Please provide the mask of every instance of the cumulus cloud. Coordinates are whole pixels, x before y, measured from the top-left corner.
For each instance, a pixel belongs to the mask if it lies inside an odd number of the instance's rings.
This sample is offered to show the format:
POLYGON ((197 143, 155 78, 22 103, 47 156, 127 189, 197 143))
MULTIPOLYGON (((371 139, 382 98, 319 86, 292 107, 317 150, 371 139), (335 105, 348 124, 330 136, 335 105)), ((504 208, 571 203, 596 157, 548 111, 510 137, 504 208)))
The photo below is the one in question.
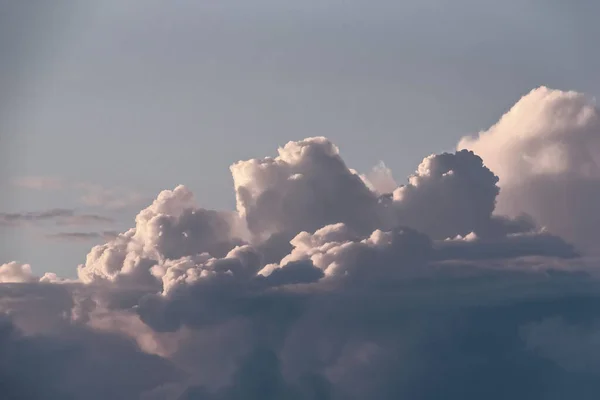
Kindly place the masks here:
POLYGON ((182 185, 171 191, 167 190, 161 192, 155 201, 136 216, 136 226, 103 245, 95 246, 88 255, 85 264, 79 266, 78 270, 79 278, 86 282, 101 279, 115 280, 120 277, 129 276, 150 278, 150 267, 167 259, 174 259, 209 252, 217 256, 226 254, 240 240, 235 238, 236 216, 231 213, 203 209, 197 207, 192 193, 182 185))
MULTIPOLYGON (((32 275, 30 266, 13 262, 0 266, 0 351, 9 351, 0 360, 0 395, 39 398, 176 400, 181 399, 238 400, 268 399, 333 400, 418 398, 479 399, 527 398, 531 399, 598 398, 600 373, 592 356, 597 353, 598 290, 597 261, 577 242, 566 240, 559 229, 522 204, 510 212, 497 207, 506 192, 537 193, 536 173, 529 171, 511 176, 510 158, 502 158, 500 173, 475 149, 427 156, 405 184, 395 180, 383 163, 364 176, 345 165, 337 147, 326 138, 309 138, 280 147, 277 156, 237 162, 231 168, 237 202, 236 212, 203 209, 185 185, 161 192, 151 204, 139 212, 131 229, 106 238, 106 243, 93 247, 77 271, 78 279, 69 281, 50 273, 41 278, 32 275)), ((61 238, 99 238, 103 233, 63 233, 61 238)), ((571 99, 552 112, 572 117, 571 99)))
POLYGON ((379 223, 377 195, 368 188, 358 174, 349 170, 340 156, 338 148, 326 138, 318 137, 296 142, 290 142, 278 150, 278 156, 239 162, 231 166, 237 201, 237 208, 240 216, 246 220, 250 232, 261 237, 267 237, 275 233, 288 232, 294 235, 301 231, 313 231, 323 226, 334 223, 343 223, 360 232, 372 231, 379 223))
POLYGON ((399 186, 394 178, 391 170, 387 167, 383 161, 382 161, 374 167, 366 175, 360 176, 370 189, 379 194, 386 194, 391 193, 399 186))
POLYGON ((600 115, 594 100, 583 94, 575 92, 567 92, 540 87, 527 94, 512 107, 495 125, 473 137, 464 137, 457 147, 472 150, 483 158, 484 163, 499 177, 501 189, 497 206, 497 213, 511 216, 526 213, 551 231, 573 242, 586 251, 597 251, 599 216, 595 209, 600 198, 600 115))
POLYGON ((411 230, 398 230, 387 232, 376 230, 367 238, 360 240, 352 240, 352 236, 344 224, 337 224, 324 227, 312 234, 304 232, 295 237, 291 242, 294 247, 293 251, 281 260, 280 266, 268 265, 261 270, 261 275, 269 275, 276 268, 286 268, 291 263, 301 261, 309 261, 316 267, 323 271, 324 277, 341 278, 348 278, 355 281, 364 282, 369 280, 392 279, 399 273, 412 272, 419 269, 431 256, 432 245, 430 240, 427 236, 411 230))
POLYGON ((393 207, 397 209, 399 222, 429 234, 432 238, 441 239, 458 235, 465 235, 471 232, 485 233, 491 223, 491 217, 499 189, 497 185, 498 179, 493 172, 484 166, 480 157, 469 151, 460 151, 454 154, 446 153, 426 157, 415 172, 409 179, 409 183, 393 191, 393 207))
POLYGON ((0 265, 0 283, 21 283, 34 281, 35 279, 32 274, 31 266, 28 264, 23 264, 15 261, 11 262, 0 265))

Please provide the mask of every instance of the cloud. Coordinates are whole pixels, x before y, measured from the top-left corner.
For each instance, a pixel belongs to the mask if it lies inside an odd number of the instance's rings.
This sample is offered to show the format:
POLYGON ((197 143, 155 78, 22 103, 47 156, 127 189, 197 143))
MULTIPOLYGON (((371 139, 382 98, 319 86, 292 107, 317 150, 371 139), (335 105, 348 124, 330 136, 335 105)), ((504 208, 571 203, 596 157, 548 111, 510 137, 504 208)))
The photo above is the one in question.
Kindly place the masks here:
POLYGON ((16 226, 24 224, 32 224, 48 222, 53 222, 57 225, 83 225, 99 223, 111 223, 115 222, 111 218, 94 214, 77 214, 73 209, 48 209, 50 210, 13 213, 0 213, 0 226, 16 226))
POLYGON ((172 191, 168 190, 161 192, 155 201, 136 216, 136 227, 119 235, 113 240, 99 246, 95 246, 87 256, 86 263, 78 268, 79 278, 86 282, 101 279, 115 280, 121 277, 134 276, 138 278, 142 275, 151 280, 150 268, 158 262, 168 259, 174 259, 209 252, 215 255, 224 255, 240 240, 235 238, 236 216, 229 213, 198 208, 191 192, 183 186, 178 186, 172 191))
POLYGON ((397 182, 393 177, 392 171, 387 167, 383 161, 382 161, 374 167, 365 175, 361 175, 361 177, 365 183, 372 190, 380 195, 385 194, 392 193, 398 186, 397 182))
POLYGON ((231 385, 221 389, 216 393, 212 393, 201 386, 189 388, 183 393, 180 399, 232 400, 236 399, 255 400, 295 399, 302 400, 328 400, 332 398, 330 384, 322 375, 308 373, 299 378, 297 382, 287 382, 281 370, 281 363, 276 353, 268 348, 257 348, 242 360, 238 369, 234 372, 231 385))
POLYGON ((108 188, 96 184, 80 183, 73 186, 83 191, 81 198, 82 203, 88 206, 95 207, 99 207, 116 210, 131 207, 138 206, 151 201, 148 197, 134 190, 126 188, 108 188))
POLYGON ((476 232, 480 234, 488 233, 492 226, 492 215, 499 190, 497 185, 498 179, 491 170, 485 167, 480 157, 469 151, 460 151, 456 153, 445 153, 426 157, 415 172, 409 179, 409 183, 394 190, 392 206, 395 210, 400 223, 421 231, 436 239, 441 239, 476 232))
MULTIPOLYGON (((14 262, 0 266, 0 294, 0 351, 9 351, 0 360, 0 394, 11 397, 88 399, 105 398, 245 400, 286 398, 299 400, 420 399, 595 399, 600 391, 600 371, 597 367, 597 323, 600 319, 598 260, 578 242, 572 243, 529 208, 521 206, 507 213, 498 208, 506 191, 525 198, 538 192, 538 176, 528 170, 511 178, 511 158, 504 158, 499 173, 485 156, 469 150, 429 155, 403 185, 383 164, 364 177, 347 166, 334 143, 322 137, 286 143, 275 156, 236 162, 231 168, 237 201, 236 212, 203 209, 185 185, 162 191, 150 205, 139 212, 131 229, 106 238, 106 242, 93 247, 77 270, 78 280, 63 280, 51 273, 36 278, 27 265, 14 262), (527 181, 513 186, 510 179, 527 181)), ((551 111, 536 116, 563 115, 571 124, 573 94, 551 111)), ((55 234, 55 238, 99 238, 103 232, 67 232, 55 234)), ((576 194, 587 193, 580 184, 572 187, 576 194)), ((546 96, 534 97, 534 102, 547 103, 546 96)))
POLYGON ((35 190, 56 190, 60 189, 64 187, 65 183, 61 178, 44 176, 29 176, 25 177, 16 178, 13 182, 13 184, 19 187, 35 190))
POLYGON ((12 224, 17 224, 23 222, 32 222, 43 221, 62 218, 68 218, 73 216, 74 214, 73 210, 65 209, 50 209, 50 210, 30 212, 18 213, 0 213, 0 223, 5 225, 12 224))
POLYGON ((82 182, 69 182, 59 177, 45 176, 27 176, 16 178, 12 182, 15 186, 27 189, 42 191, 68 189, 74 190, 81 192, 80 197, 80 201, 86 206, 117 210, 129 207, 137 207, 152 200, 132 188, 114 187, 107 187, 97 184, 82 182))
POLYGON ((594 100, 578 92, 567 92, 541 87, 528 93, 504 115, 496 125, 474 137, 463 138, 457 147, 472 150, 483 158, 484 164, 499 176, 501 189, 496 211, 501 214, 513 216, 523 213, 531 215, 538 223, 587 251, 597 251, 597 243, 600 238, 597 228, 600 222, 600 214, 595 210, 600 197, 600 114, 594 100))
POLYGON ((117 336, 98 333, 91 330, 65 327, 59 335, 37 336, 26 336, 8 320, 0 317, 0 349, 2 356, 0 363, 0 392, 5 399, 104 399, 108 397, 118 399, 137 398, 158 383, 168 383, 176 375, 176 371, 163 359, 140 352, 128 341, 117 336))
POLYGON ((0 265, 0 283, 23 283, 28 282, 35 281, 31 270, 31 266, 28 264, 22 264, 15 261, 0 265))
POLYGON ((101 232, 62 232, 49 234, 45 236, 50 239, 72 241, 82 241, 97 240, 101 239, 105 240, 109 240, 113 239, 118 236, 118 232, 114 231, 105 231, 101 232))
POLYGON ((521 332, 530 350, 536 352, 568 370, 582 372, 590 371, 596 373, 600 370, 600 364, 598 356, 600 355, 600 328, 597 320, 586 321, 585 323, 569 323, 562 317, 550 317, 538 322, 532 322, 522 327, 521 332))
POLYGON ((338 148, 325 138, 319 137, 296 142, 290 142, 278 150, 278 156, 239 162, 231 166, 236 194, 238 213, 246 220, 250 232, 263 238, 276 233, 287 232, 294 234, 304 230, 311 231, 332 223, 344 223, 360 232, 370 231, 379 224, 378 205, 377 195, 368 188, 357 174, 349 170, 340 156, 338 148))

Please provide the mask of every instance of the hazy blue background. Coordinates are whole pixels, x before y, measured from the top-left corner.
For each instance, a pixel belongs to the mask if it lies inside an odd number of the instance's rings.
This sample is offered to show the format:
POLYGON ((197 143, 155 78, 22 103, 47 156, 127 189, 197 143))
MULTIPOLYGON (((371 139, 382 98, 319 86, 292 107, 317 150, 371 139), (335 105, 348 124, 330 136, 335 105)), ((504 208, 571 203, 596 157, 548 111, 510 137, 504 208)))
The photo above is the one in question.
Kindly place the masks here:
POLYGON ((128 190, 149 198, 180 183, 190 187, 205 208, 233 208, 235 203, 228 166, 239 159, 274 155, 278 145, 308 136, 325 135, 338 144, 348 165, 363 172, 383 159, 401 182, 426 154, 452 149, 459 137, 491 126, 519 97, 538 85, 583 91, 595 96, 600 93, 600 53, 598 49, 600 4, 594 1, 376 0, 363 1, 299 0, 193 0, 14 1, 0 1, 0 142, 1 149, 0 212, 24 212, 66 208, 120 219, 116 224, 69 227, 33 223, 22 226, 0 226, 0 264, 14 259, 31 263, 36 272, 53 270, 70 276, 95 241, 49 240, 48 232, 119 230, 132 226, 139 202, 117 211, 98 205, 85 205, 73 184, 98 184, 117 195, 128 190), (34 190, 16 186, 13 180, 25 176, 61 178, 62 189, 34 190))

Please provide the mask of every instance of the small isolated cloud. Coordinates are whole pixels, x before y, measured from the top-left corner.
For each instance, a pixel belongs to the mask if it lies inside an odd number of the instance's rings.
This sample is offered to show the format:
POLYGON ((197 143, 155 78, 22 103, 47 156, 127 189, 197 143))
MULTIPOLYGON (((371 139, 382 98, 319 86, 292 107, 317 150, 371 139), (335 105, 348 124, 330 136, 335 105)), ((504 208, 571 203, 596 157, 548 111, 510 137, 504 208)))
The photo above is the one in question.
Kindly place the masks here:
POLYGON ((35 224, 48 222, 52 222, 58 225, 83 225, 101 223, 111 223, 115 221, 109 217, 93 214, 77 214, 75 210, 71 209, 48 209, 50 210, 28 212, 8 213, 0 213, 0 226, 17 226, 25 224, 35 224))
POLYGON ((31 268, 29 264, 23 264, 15 261, 11 262, 0 265, 0 283, 21 283, 32 282, 36 280, 33 275, 31 268))

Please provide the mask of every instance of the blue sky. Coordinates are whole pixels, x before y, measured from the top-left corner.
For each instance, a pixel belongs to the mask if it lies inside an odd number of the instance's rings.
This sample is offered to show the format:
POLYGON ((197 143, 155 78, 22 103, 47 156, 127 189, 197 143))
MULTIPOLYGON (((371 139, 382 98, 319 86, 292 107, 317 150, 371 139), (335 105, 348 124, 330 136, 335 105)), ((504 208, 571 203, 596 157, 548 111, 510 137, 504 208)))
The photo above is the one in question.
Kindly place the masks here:
POLYGON ((0 50, 4 59, 0 74, 0 144, 2 151, 0 213, 40 213, 57 209, 75 210, 76 215, 101 216, 114 221, 66 216, 0 226, 0 263, 15 260, 31 263, 35 272, 53 271, 71 277, 92 245, 103 242, 101 238, 82 240, 48 238, 52 233, 122 231, 132 226, 135 213, 160 191, 183 183, 195 193, 200 204, 208 208, 233 209, 235 200, 228 166, 238 160, 275 154, 277 146, 309 136, 327 136, 339 146, 345 160, 353 168, 363 172, 383 159, 401 183, 429 153, 452 149, 461 136, 488 128, 522 95, 538 85, 582 91, 594 96, 600 94, 597 14, 600 6, 591 1, 452 1, 273 1, 204 1, 108 0, 100 2, 70 1, 15 3, 0 17, 0 50))

